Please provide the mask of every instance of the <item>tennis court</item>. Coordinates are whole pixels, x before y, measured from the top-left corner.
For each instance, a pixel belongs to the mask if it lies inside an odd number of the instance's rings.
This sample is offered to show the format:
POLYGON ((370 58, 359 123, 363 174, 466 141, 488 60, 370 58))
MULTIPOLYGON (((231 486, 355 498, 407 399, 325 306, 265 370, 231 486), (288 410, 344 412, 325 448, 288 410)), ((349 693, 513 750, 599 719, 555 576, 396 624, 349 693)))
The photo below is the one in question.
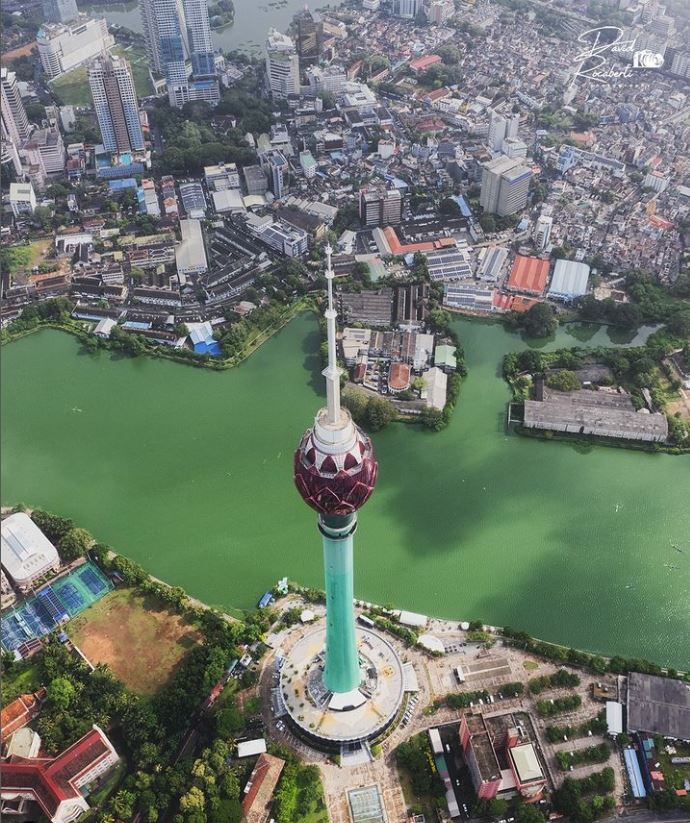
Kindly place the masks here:
POLYGON ((13 651, 23 644, 32 639, 41 637, 49 633, 57 626, 85 609, 113 588, 111 583, 95 565, 89 562, 43 589, 3 617, 1 627, 0 640, 3 650, 13 651))

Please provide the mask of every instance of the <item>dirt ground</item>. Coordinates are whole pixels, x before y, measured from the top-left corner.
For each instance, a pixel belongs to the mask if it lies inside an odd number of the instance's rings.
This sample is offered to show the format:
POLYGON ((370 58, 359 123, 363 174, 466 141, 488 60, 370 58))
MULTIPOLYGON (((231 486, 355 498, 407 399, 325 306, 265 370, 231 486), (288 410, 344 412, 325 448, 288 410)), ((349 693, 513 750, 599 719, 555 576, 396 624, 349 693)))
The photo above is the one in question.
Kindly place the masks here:
POLYGON ((188 650, 200 640, 200 636, 194 627, 185 623, 183 618, 167 611, 151 598, 145 598, 130 589, 117 589, 96 603, 69 624, 69 633, 73 641, 93 664, 106 663, 114 675, 134 691, 141 694, 153 694, 167 682, 188 650))

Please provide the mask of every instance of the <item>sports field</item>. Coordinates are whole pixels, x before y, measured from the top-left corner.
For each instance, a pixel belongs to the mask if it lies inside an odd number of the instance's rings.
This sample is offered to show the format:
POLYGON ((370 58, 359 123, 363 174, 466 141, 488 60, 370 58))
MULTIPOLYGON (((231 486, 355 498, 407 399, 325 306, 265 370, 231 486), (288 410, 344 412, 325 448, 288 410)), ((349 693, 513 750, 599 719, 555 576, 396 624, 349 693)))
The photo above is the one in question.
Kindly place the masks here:
POLYGON ((195 627, 186 624, 183 618, 169 612, 152 598, 146 598, 129 588, 120 588, 108 594, 69 623, 67 630, 73 641, 93 664, 106 663, 116 677, 132 690, 141 694, 153 694, 166 683, 188 650, 201 639, 195 627))

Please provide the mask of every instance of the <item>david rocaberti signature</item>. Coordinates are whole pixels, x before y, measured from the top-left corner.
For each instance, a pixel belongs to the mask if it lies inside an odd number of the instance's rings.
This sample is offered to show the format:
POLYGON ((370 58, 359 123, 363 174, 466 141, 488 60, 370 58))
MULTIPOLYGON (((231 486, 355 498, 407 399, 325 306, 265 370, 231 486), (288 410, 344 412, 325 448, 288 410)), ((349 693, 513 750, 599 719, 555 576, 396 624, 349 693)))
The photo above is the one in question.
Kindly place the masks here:
POLYGON ((574 58, 579 64, 574 77, 585 77, 598 82, 605 83, 613 79, 624 77, 629 77, 633 76, 632 63, 627 63, 622 67, 612 65, 609 61, 609 55, 634 54, 636 39, 625 40, 623 30, 615 26, 603 26, 583 31, 578 37, 578 42, 583 43, 585 47, 574 58))

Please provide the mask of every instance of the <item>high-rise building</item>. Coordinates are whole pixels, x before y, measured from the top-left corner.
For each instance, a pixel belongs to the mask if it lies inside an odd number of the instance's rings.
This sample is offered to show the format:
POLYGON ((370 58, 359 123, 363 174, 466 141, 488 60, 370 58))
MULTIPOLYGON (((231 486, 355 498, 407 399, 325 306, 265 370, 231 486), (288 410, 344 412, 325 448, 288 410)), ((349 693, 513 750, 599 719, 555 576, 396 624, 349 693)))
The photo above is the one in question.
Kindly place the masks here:
POLYGON ((215 61, 211 36, 207 0, 142 0, 141 7, 143 28, 151 65, 155 72, 166 77, 170 104, 178 108, 190 101, 201 100, 216 104, 220 98, 219 86, 215 70, 215 61), (191 60, 191 78, 188 69, 188 60, 191 60))
POLYGON ((78 17, 79 13, 76 0, 42 0, 42 6, 45 21, 52 23, 68 23, 74 20, 78 17))
POLYGON ((526 204, 532 172, 530 168, 522 164, 519 160, 501 156, 486 164, 483 169, 481 188, 480 203, 485 212, 505 216, 513 213, 523 208, 526 204))
POLYGON ((215 77, 214 51, 212 42, 208 6, 208 0, 184 0, 184 10, 192 69, 192 77, 196 80, 215 77))
POLYGON ((323 35, 323 24, 315 21, 307 6, 293 17, 293 24, 295 32, 295 44, 302 73, 307 66, 318 63, 322 51, 323 35))
POLYGON ((145 144, 139 117, 136 92, 129 63, 123 58, 117 56, 103 55, 91 63, 88 70, 89 82, 104 146, 108 152, 119 153, 142 150, 145 144))
POLYGON ((509 117, 505 117, 493 110, 490 113, 490 120, 488 132, 488 144, 490 149, 494 151, 501 151, 504 139, 517 138, 519 122, 519 114, 514 114, 509 117))
POLYGON ((1 93, 1 113, 3 141, 8 139, 17 147, 29 137, 30 126, 27 114, 17 85, 16 74, 3 66, 0 71, 1 93))
POLYGON ((392 9, 393 15, 406 19, 414 19, 417 15, 422 6, 421 0, 393 0, 392 9))
POLYGON ((60 174, 64 172, 66 160, 66 152, 62 136, 57 127, 32 131, 30 139, 22 146, 22 153, 26 158, 29 165, 37 165, 41 167, 45 175, 60 174))
POLYGON ((332 65, 327 67, 313 66, 308 68, 306 74, 306 78, 312 93, 317 94, 324 92, 335 94, 339 94, 344 88, 347 82, 347 76, 344 68, 336 65, 332 65))
POLYGON ((267 52, 266 65, 269 88, 272 96, 277 99, 285 99, 288 95, 300 92, 299 58, 292 38, 273 29, 269 29, 266 47, 267 52))
POLYGON ((109 32, 105 19, 81 19, 69 25, 50 23, 42 25, 37 34, 37 43, 39 55, 44 72, 51 79, 87 63, 105 51, 109 51, 114 44, 114 38, 109 32))
POLYGON ((269 171, 271 183, 271 189, 276 199, 281 199, 284 193, 286 181, 286 177, 288 170, 288 164, 284 155, 280 152, 275 151, 271 156, 269 163, 269 171))
POLYGON ((550 216, 541 214, 536 223, 534 236, 535 244, 539 250, 543 251, 547 249, 549 245, 551 232, 553 223, 553 218, 550 216))
POLYGON ((382 226, 398 224, 402 221, 403 201, 401 193, 398 189, 390 189, 382 185, 373 185, 360 191, 359 213, 362 224, 366 226, 382 226))

